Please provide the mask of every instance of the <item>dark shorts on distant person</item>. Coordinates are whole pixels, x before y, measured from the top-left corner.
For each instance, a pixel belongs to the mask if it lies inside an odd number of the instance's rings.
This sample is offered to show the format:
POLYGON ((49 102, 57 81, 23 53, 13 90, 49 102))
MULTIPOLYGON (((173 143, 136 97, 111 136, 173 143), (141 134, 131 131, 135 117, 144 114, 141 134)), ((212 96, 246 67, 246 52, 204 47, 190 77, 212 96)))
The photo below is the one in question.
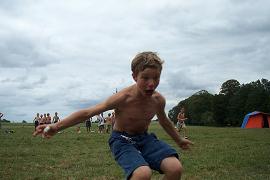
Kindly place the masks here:
POLYGON ((86 127, 91 127, 91 122, 90 121, 86 121, 86 127))
POLYGON ((113 131, 109 140, 110 147, 115 159, 118 163, 125 171, 126 179, 130 178, 134 170, 141 166, 148 166, 152 169, 163 173, 160 168, 162 160, 168 157, 174 157, 179 158, 177 152, 170 146, 164 142, 157 139, 156 135, 154 133, 150 133, 150 134, 146 132, 142 134, 133 135, 127 134, 129 133, 123 132, 113 131))

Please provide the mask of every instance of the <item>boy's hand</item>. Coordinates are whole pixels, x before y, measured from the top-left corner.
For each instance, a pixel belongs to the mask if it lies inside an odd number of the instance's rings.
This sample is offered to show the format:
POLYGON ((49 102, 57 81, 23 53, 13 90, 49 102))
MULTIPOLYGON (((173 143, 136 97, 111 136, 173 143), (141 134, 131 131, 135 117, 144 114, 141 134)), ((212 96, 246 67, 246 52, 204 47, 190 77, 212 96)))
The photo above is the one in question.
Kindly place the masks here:
POLYGON ((181 143, 179 145, 181 149, 186 150, 190 149, 190 146, 193 145, 194 145, 194 143, 187 139, 183 138, 181 138, 181 143))
POLYGON ((39 125, 36 129, 36 130, 33 134, 33 136, 42 135, 43 138, 49 138, 51 137, 57 133, 57 128, 55 124, 51 124, 49 125, 43 124, 45 125, 39 125))

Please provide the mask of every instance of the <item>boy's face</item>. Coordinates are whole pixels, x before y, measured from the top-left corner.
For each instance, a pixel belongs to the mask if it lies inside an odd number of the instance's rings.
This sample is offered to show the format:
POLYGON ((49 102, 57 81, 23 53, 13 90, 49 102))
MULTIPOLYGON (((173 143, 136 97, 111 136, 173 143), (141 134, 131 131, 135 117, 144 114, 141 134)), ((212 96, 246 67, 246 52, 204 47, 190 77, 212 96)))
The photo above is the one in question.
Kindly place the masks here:
POLYGON ((161 73, 159 69, 155 68, 147 68, 143 70, 145 71, 139 71, 137 75, 133 74, 133 79, 134 79, 136 83, 138 88, 143 95, 148 96, 152 96, 152 95, 159 84, 160 78, 160 73, 161 73))

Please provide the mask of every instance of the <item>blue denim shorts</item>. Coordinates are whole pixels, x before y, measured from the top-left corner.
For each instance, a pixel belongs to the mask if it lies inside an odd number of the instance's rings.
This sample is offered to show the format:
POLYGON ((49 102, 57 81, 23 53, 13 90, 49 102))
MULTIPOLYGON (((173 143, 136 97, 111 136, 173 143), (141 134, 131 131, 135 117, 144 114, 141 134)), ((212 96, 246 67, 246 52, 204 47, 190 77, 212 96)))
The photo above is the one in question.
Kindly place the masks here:
POLYGON ((174 156, 174 157, 178 158, 177 152, 170 146, 162 141, 158 140, 154 133, 149 134, 146 132, 142 134, 130 135, 128 133, 124 132, 113 131, 109 140, 110 147, 115 159, 118 163, 124 170, 127 179, 129 179, 135 169, 141 166, 149 166, 151 169, 159 171, 160 173, 164 173, 160 169, 160 167, 162 160, 168 157, 174 156))

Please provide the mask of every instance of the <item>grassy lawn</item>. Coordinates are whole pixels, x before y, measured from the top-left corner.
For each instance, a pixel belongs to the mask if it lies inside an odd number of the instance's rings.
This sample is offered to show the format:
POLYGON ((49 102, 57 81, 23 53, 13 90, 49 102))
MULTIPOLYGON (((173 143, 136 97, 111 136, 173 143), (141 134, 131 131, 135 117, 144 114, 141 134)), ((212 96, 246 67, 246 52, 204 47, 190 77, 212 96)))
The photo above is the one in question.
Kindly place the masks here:
MULTIPOLYGON (((112 156, 107 143, 109 136, 108 134, 98 134, 96 128, 95 133, 87 133, 84 127, 81 128, 82 134, 77 134, 74 126, 68 129, 49 140, 43 139, 39 137, 32 138, 33 126, 18 124, 2 124, 0 135, 0 179, 116 179, 124 179, 124 175, 121 169, 114 160, 112 156), (3 133, 6 128, 14 129, 15 133, 11 134, 3 133)), ((230 128, 203 127, 193 126, 188 126, 188 133, 190 138, 195 144, 190 151, 183 151, 177 148, 175 144, 156 122, 152 123, 149 131, 156 133, 159 138, 167 142, 177 149, 181 157, 181 161, 184 167, 185 171, 182 179, 264 179, 270 179, 270 129, 252 129, 230 128)), ((155 172, 152 179, 162 179, 162 176, 155 172)))

